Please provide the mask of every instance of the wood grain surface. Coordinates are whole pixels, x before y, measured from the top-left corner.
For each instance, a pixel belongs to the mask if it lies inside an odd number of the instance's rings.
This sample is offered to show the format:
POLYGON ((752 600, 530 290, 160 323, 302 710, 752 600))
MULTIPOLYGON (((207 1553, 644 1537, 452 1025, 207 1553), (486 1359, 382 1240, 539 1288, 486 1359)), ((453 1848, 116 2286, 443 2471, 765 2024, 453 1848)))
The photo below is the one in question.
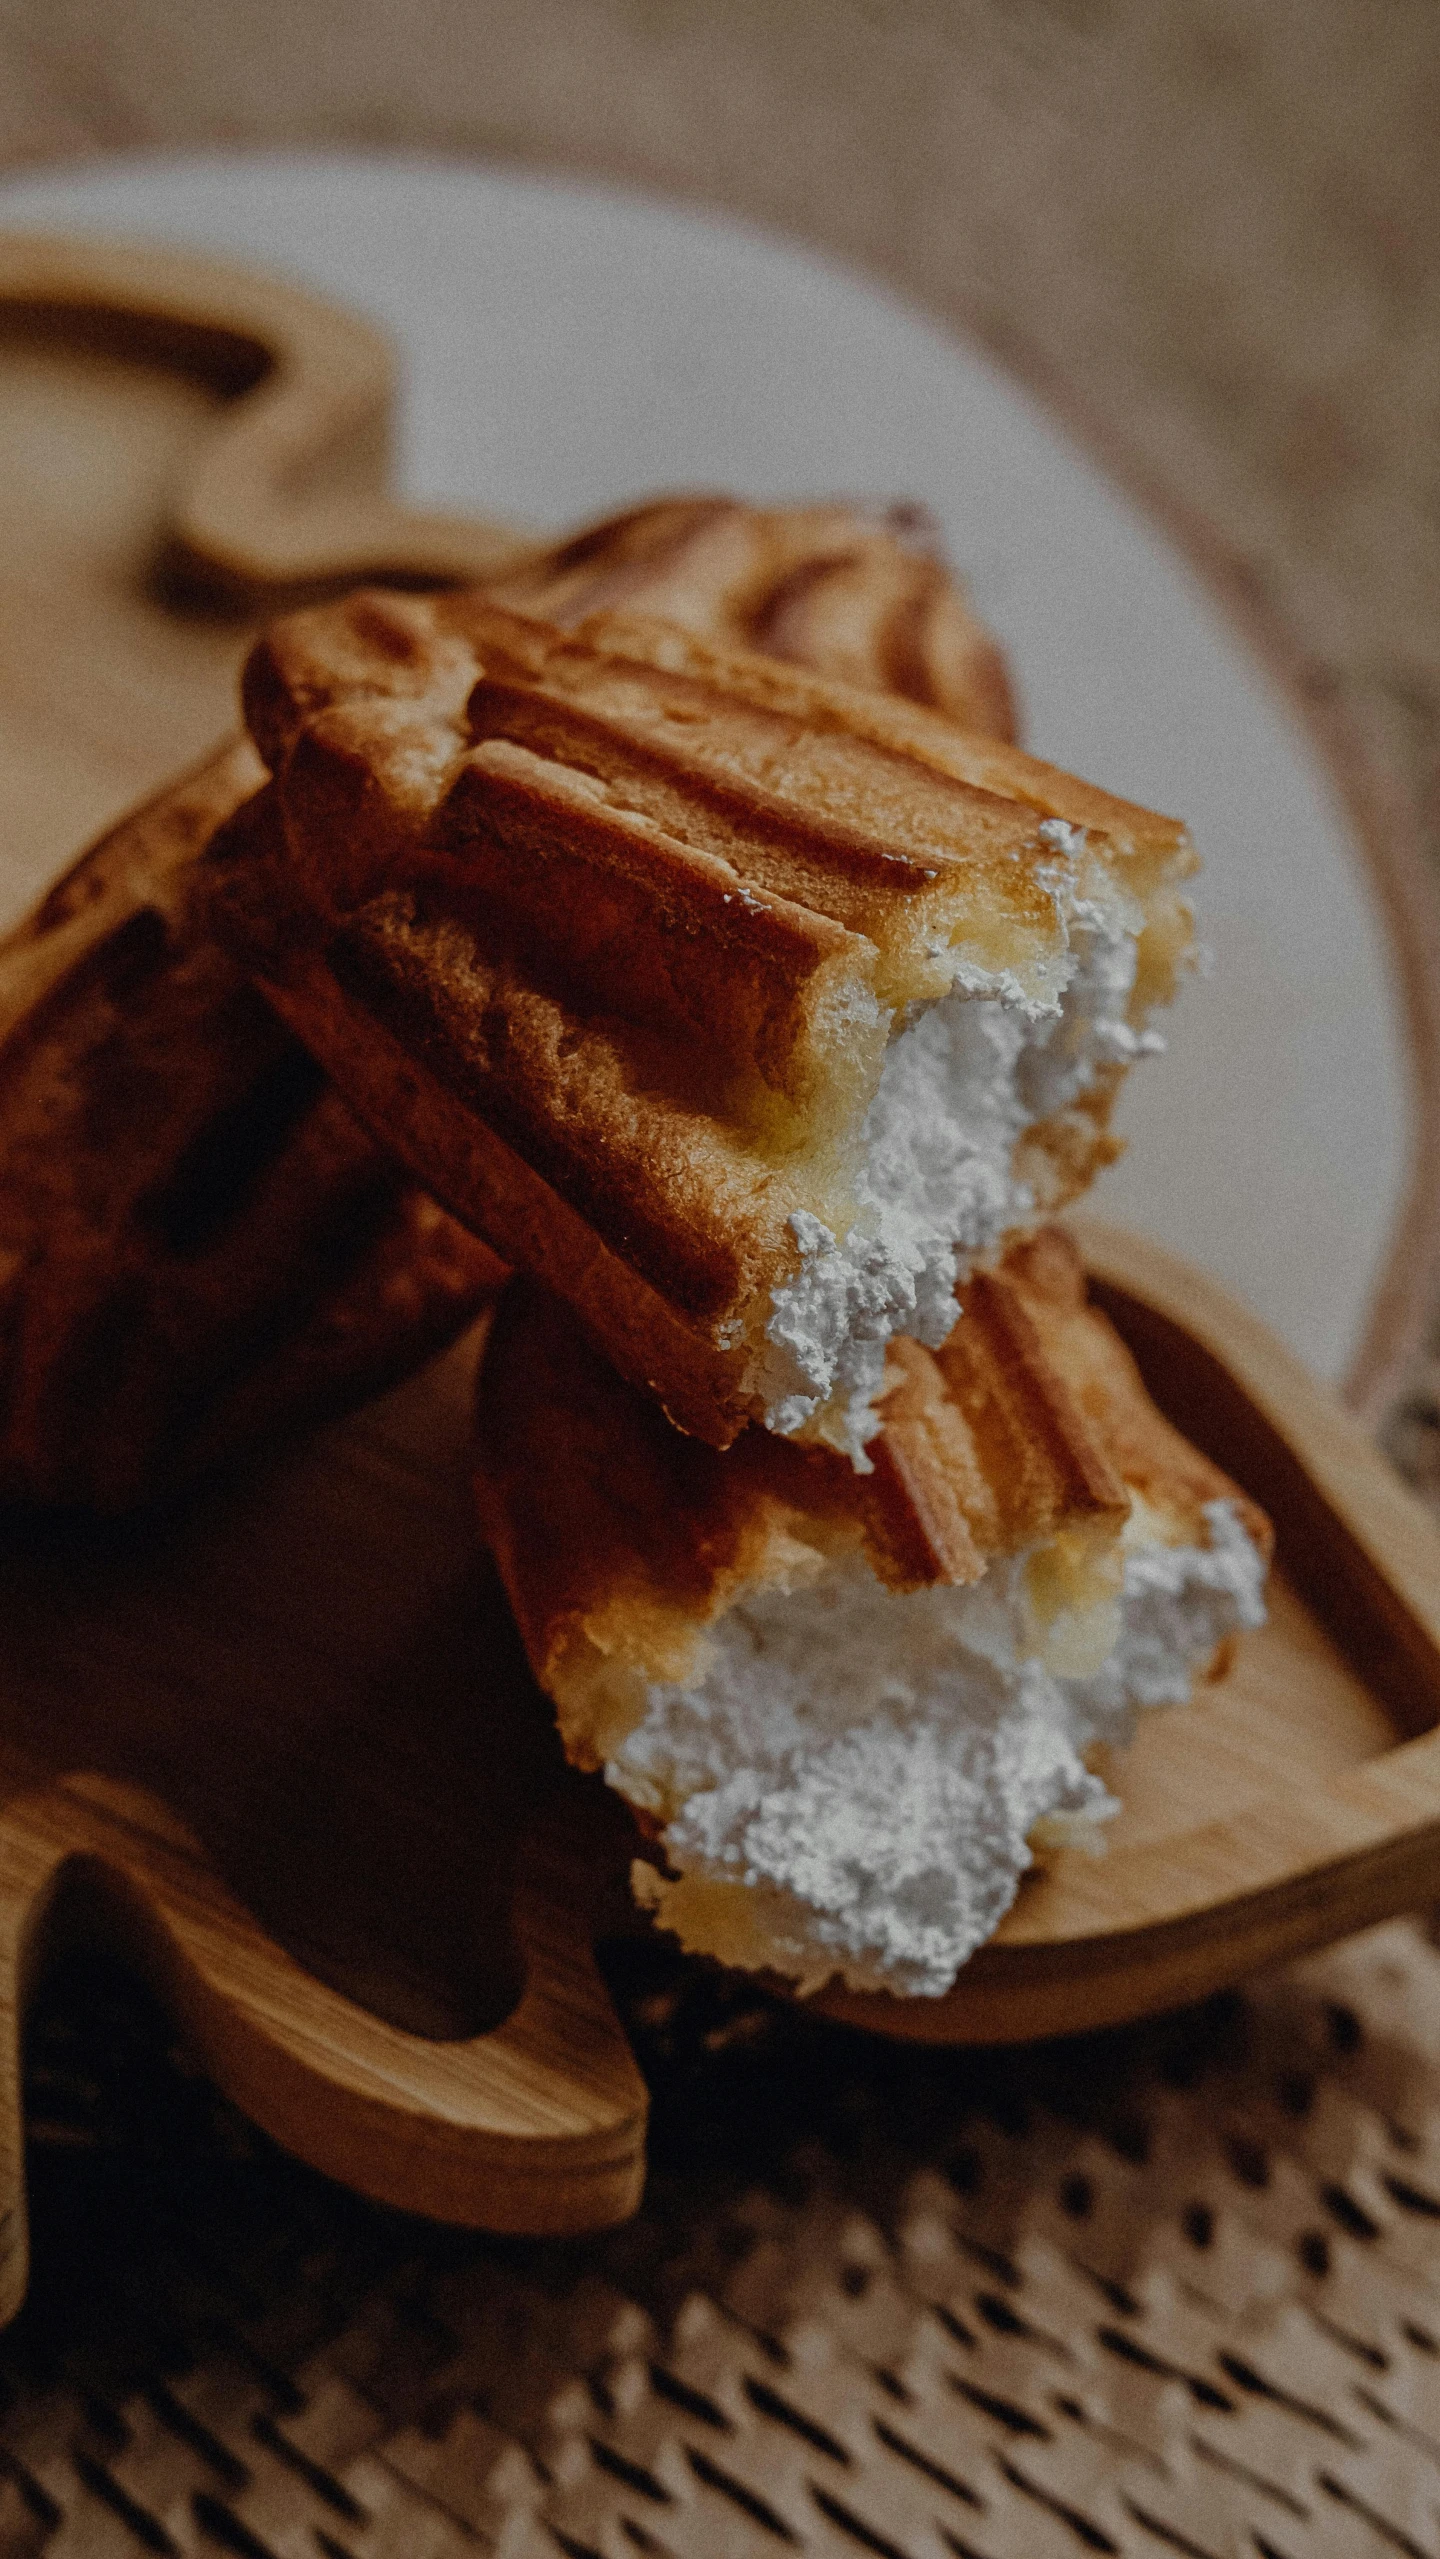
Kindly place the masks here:
MULTIPOLYGON (((643 2175, 644 2090, 590 1951, 624 1913, 628 1831, 604 1788, 566 1776, 472 1528, 465 1468, 470 1347, 246 1486, 122 1533, 36 1533, 1 1556, 0 1667, 8 1733, 0 1773, 0 1972, 8 2011, 0 2179, 11 2241, 0 2301, 13 2307, 25 2279, 15 2043, 28 1982, 47 1948, 88 1932, 122 1944, 157 1983, 222 2086, 287 2146, 372 2195, 438 2216, 504 2229, 570 2231, 624 2215, 643 2175)), ((1440 1547, 1358 1431, 1253 1321, 1197 1276, 1147 1248, 1094 1229, 1086 1248, 1161 1402, 1266 1501, 1278 1520, 1285 1582, 1273 1624, 1206 1704, 1156 1720, 1137 1751, 1129 1821, 1103 1865, 1061 1858, 945 2002, 828 2000, 829 2011, 902 2036, 1008 2038, 1137 2014, 1412 1901, 1440 1851, 1440 1547)), ((118 787, 123 761, 193 752, 193 726, 227 689, 244 626, 233 605, 322 577, 325 561, 290 507, 267 511, 265 452, 323 453, 331 474, 319 521, 329 537, 346 468, 361 487, 345 575, 364 557, 422 578, 454 573, 457 536, 420 526, 413 563, 373 473, 382 401, 373 366, 330 423, 313 400, 289 446, 274 425, 288 385, 306 380, 307 307, 283 292, 269 332, 262 283, 220 279, 207 322, 195 269, 164 260, 85 280, 77 253, 40 250, 9 308, 19 363, 0 383, 14 451, 55 484, 50 529, 64 540, 71 600, 54 645, 21 654, 8 729, 23 744, 49 718, 44 764, 10 768, 19 868, 46 868, 87 793, 118 787), (204 559, 191 493, 215 488, 207 434, 218 422, 231 485, 247 486, 248 569, 231 529, 216 541, 232 619, 199 624, 194 684, 171 684, 162 652, 187 653, 190 609, 173 601, 174 522, 186 522, 187 594, 204 559), (106 318, 134 293, 143 324, 130 340, 106 318), (94 501, 60 502, 80 453, 94 501), (83 688, 105 716, 66 724, 83 688), (247 417, 261 428, 262 462, 245 452, 247 417)))

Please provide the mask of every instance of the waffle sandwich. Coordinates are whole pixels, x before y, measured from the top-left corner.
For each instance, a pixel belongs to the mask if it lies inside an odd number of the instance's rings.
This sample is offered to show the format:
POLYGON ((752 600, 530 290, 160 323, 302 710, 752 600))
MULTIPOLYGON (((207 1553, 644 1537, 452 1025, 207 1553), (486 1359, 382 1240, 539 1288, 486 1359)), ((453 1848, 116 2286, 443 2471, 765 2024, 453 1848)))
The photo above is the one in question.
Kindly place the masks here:
POLYGON ((939 715, 625 610, 594 611, 572 631, 471 591, 419 600, 365 593, 275 625, 245 672, 246 718, 272 781, 214 847, 217 925, 364 1118, 469 1227, 573 1302, 614 1364, 687 1430, 723 1447, 749 1422, 829 1440, 863 1467, 890 1338, 945 1339, 957 1276, 1010 1232, 1075 1194, 1116 1150, 1107 1121, 1127 1064, 1147 1047, 1191 944, 1186 831, 939 715))
POLYGON ((1271 1537, 1265 1516, 1157 1412, 1119 1335, 1087 1301, 1078 1256, 1064 1231, 1046 1228, 966 1287, 964 1315, 935 1353, 905 1339, 892 1346, 868 1476, 834 1453, 750 1430, 723 1455, 678 1432, 585 1341, 560 1301, 527 1280, 511 1284, 490 1333, 477 1391, 478 1506, 537 1680, 554 1701, 568 1757, 604 1773, 631 1804, 649 1844, 634 1870, 637 1897, 690 1949, 815 1988, 836 1974, 853 1988, 937 1995, 998 1923, 1034 1856, 1061 1844, 1094 1845, 1116 1801, 1090 1763, 1098 1745, 1124 1743, 1138 1709, 1184 1702, 1195 1680, 1220 1667, 1236 1630, 1259 1623, 1271 1537))
MULTIPOLYGON (((197 885, 197 860, 212 834, 267 781, 253 746, 231 743, 105 834, 0 945, 0 1496, 0 1501, 117 1510, 175 1488, 286 1427, 339 1411, 401 1377, 454 1337, 493 1296, 504 1266, 394 1164, 214 936, 197 885)), ((666 501, 591 527, 521 563, 506 590, 561 614, 610 586, 719 638, 741 633, 792 658, 818 657, 979 722, 1009 727, 1009 698, 999 653, 936 561, 886 523, 837 507, 766 512, 711 499, 666 501)))

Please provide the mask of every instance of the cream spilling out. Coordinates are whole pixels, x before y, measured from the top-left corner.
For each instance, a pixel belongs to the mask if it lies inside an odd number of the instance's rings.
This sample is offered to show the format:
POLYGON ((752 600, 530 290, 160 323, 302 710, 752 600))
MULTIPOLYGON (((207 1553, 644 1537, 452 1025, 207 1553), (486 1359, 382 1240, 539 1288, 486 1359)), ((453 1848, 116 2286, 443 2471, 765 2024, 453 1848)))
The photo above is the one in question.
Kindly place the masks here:
POLYGON ((636 1893, 688 1949, 740 1966, 778 1971, 811 1991, 837 1975, 851 1988, 939 1996, 1003 1917, 1036 1853, 1064 1845, 1096 1848, 1119 1803, 1088 1760, 1097 1745, 1125 1745, 1140 1709, 1182 1704, 1227 1637, 1263 1621, 1264 1558, 1230 1501, 1205 1504, 1203 1545, 1161 1543, 1139 1504, 1126 1528, 1114 1643, 1086 1676, 1058 1676, 1037 1653, 1023 1558, 1010 1559, 972 1586, 890 1591, 862 1558, 825 1568, 802 1589, 770 1589, 740 1601, 712 1628, 702 1669, 684 1684, 650 1684, 642 1719, 606 1766, 607 1778, 656 1823, 668 1874, 637 1861, 636 1893))
POLYGON ((957 1281, 1006 1238, 1079 1194, 1114 1152, 1108 1113, 1190 954, 1193 849, 1185 828, 926 710, 630 611, 602 610, 567 630, 473 595, 417 600, 358 595, 275 627, 246 670, 246 716, 273 780, 244 842, 234 830, 211 864, 222 930, 366 1120, 498 1254, 564 1295, 615 1365, 685 1430, 722 1449, 755 1423, 866 1459, 889 1340, 943 1341, 957 1281))
POLYGON ((1050 820, 1038 832, 1054 856, 1049 883, 1064 941, 1060 992, 1050 999, 973 974, 893 1033, 861 1134, 855 1220, 842 1239, 810 1212, 797 1211, 790 1221, 803 1259, 798 1277, 772 1294, 765 1426, 781 1434, 820 1437, 866 1468, 865 1446, 880 1426, 875 1404, 884 1375, 887 1344, 898 1332, 937 1348, 954 1326, 956 1284, 972 1261, 1050 1204, 1035 1188, 1051 1171, 1045 1158, 1026 1171, 1022 1142, 1143 1056, 1163 1052, 1164 1037, 1136 1014, 1137 918, 1130 901, 1090 879, 1083 895, 1076 881, 1085 830, 1050 820))
POLYGON ((1182 1707, 1262 1617, 1272 1533, 1262 1511, 1156 1407, 1126 1343, 1088 1294, 1073 1239, 1049 1226, 965 1282, 966 1309, 934 1352, 903 1336, 892 1343, 866 1473, 841 1450, 751 1430, 722 1454, 679 1432, 598 1357, 559 1300, 519 1283, 500 1305, 480 1376, 476 1441, 479 1508, 537 1679, 555 1702, 566 1754, 604 1776, 634 1809, 644 1838, 632 1872, 637 1897, 688 1949, 814 1989, 836 1977, 857 1990, 938 1997, 1005 1915, 1030 1864, 1067 1847, 1098 1852, 1117 1807, 1108 1752, 1124 1748, 1142 1711, 1182 1707))

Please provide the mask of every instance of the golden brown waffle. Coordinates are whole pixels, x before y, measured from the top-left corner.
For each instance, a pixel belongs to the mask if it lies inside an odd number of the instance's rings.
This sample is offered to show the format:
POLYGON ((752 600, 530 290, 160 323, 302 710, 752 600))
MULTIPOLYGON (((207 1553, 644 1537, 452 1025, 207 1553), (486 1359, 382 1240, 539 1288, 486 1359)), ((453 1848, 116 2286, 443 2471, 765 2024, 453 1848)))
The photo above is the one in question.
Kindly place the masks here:
POLYGON ((1140 1706, 1181 1703, 1226 1658, 1237 1628, 1258 1623, 1270 1532, 1265 1518, 1155 1410, 1126 1347, 1087 1297, 1074 1242, 1049 1228, 966 1285, 964 1310, 936 1356, 911 1342, 895 1350, 868 1477, 840 1455, 753 1430, 719 1453, 670 1430, 648 1400, 605 1370, 557 1299, 517 1281, 497 1314, 478 1389, 475 1474, 479 1510, 537 1679, 553 1698, 568 1758, 604 1770, 652 1846, 631 1872, 636 1898, 691 1951, 817 1989, 838 1975, 850 1989, 934 1997, 999 1925, 1036 1853, 1099 1846, 1099 1826, 1118 1808, 1094 1760, 1095 1747, 1127 1742, 1140 1706))
MULTIPOLYGON (((116 1509, 164 1491, 281 1429, 344 1408, 417 1366, 479 1311, 503 1273, 497 1258, 398 1171, 207 930, 193 892, 195 862, 208 838, 266 779, 253 747, 237 741, 126 819, 87 851, 0 948, 0 1310, 8 1384, 0 1416, 0 1499, 116 1509)), ((763 514, 724 500, 671 501, 586 530, 518 573, 517 590, 572 600, 608 576, 718 636, 768 621, 787 654, 847 650, 855 670, 1004 724, 1009 704, 999 655, 942 571, 875 523, 837 507, 763 514)))
POLYGON ((649 1680, 685 1678, 708 1627, 740 1598, 789 1583, 805 1553, 861 1554, 892 1589, 979 1581, 991 1559, 1053 1545, 1077 1579, 1101 1589, 1136 1494, 1145 1501, 1156 1536, 1173 1545, 1204 1545, 1204 1505, 1226 1499, 1266 1556, 1272 1536, 1263 1512, 1161 1416, 1108 1318, 1087 1303, 1083 1271, 1070 1237, 1053 1227, 1012 1248, 1002 1266, 967 1283, 962 1317, 937 1355, 907 1341, 893 1345, 883 1428, 870 1447, 875 1472, 858 1476, 841 1455, 750 1430, 723 1454, 677 1432, 588 1345, 562 1302, 527 1280, 511 1283, 489 1334, 477 1396, 476 1485, 481 1517, 538 1682, 557 1702, 567 1752, 590 1767, 607 1755, 605 1666, 622 1665, 649 1680))
POLYGON ((933 528, 923 510, 906 504, 879 511, 835 504, 784 509, 758 509, 722 496, 679 497, 657 501, 585 529, 554 553, 493 585, 494 600, 570 628, 600 610, 644 611, 713 641, 748 648, 854 685, 927 705, 962 725, 1013 743, 1017 728, 1013 693, 1003 654, 938 556, 933 528))
MULTIPOLYGON (((1069 947, 1055 881, 1066 862, 1071 895, 1100 904, 1137 943, 1131 1018, 1168 998, 1191 935, 1180 885, 1195 865, 1186 830, 928 712, 626 614, 596 614, 571 634, 470 593, 419 600, 364 594, 278 624, 250 659, 246 713, 274 786, 216 848, 217 919, 275 1002, 368 1121, 474 1230, 571 1299, 613 1360, 687 1428, 721 1446, 771 1405, 771 1308, 802 1272, 805 1218, 836 1238, 850 1226, 866 1122, 893 1028, 955 986, 1033 1009, 1059 995, 1069 947)), ((1116 1150, 1105 1125, 1124 1067, 1106 1059, 1060 1107, 1029 1122, 1014 1161, 1037 1206, 1059 1205, 1116 1150)))
POLYGON ((194 895, 195 857, 210 833, 257 784, 258 762, 244 741, 232 743, 107 834, 74 865, 0 950, 0 1319, 6 1386, 0 1421, 0 1499, 116 1510, 168 1489, 293 1423, 317 1418, 384 1387, 443 1344, 488 1300, 505 1274, 492 1253, 431 1203, 379 1148, 205 927, 194 895))

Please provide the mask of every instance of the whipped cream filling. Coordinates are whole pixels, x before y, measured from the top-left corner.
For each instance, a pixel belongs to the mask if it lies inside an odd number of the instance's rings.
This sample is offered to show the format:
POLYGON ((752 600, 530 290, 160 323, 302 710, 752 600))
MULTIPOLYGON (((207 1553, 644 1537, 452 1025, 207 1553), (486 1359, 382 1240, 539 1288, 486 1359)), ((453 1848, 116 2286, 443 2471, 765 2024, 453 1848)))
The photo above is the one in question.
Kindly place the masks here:
POLYGON ((649 1685, 644 1716, 607 1765, 607 1779, 660 1822, 670 1878, 637 1863, 636 1893, 691 1951, 788 1974, 807 1991, 838 1974, 850 1987, 939 1996, 1008 1910, 1037 1845, 1098 1846, 1118 1804, 1083 1756, 1097 1743, 1126 1743, 1139 1709, 1187 1701, 1194 1677, 1228 1633, 1263 1622, 1265 1565, 1231 1501, 1206 1504, 1204 1547, 1159 1543, 1141 1502, 1127 1527, 1116 1641, 1098 1669, 1083 1677, 1057 1676, 1039 1660, 1022 1559, 994 1566, 978 1585, 889 1592, 862 1561, 824 1562, 800 1588, 772 1588, 736 1605, 715 1626, 706 1660, 688 1685, 649 1685))
POLYGON ((869 1471, 864 1446, 880 1426, 873 1405, 883 1379, 887 1343, 898 1332, 938 1348, 955 1324, 954 1287, 971 1260, 1035 1214, 1037 1202, 1013 1170, 1014 1147, 1026 1129, 1073 1103, 1101 1066, 1163 1049, 1161 1035, 1128 1020, 1135 975, 1137 917, 1124 899, 1080 895, 1076 876, 1084 833, 1056 820, 1039 830, 1057 857, 1048 880, 1066 934, 1068 976, 1057 1002, 1041 1007, 1010 982, 962 983, 893 1035, 863 1131, 854 1220, 843 1240, 809 1211, 797 1210, 789 1220, 803 1259, 797 1276, 772 1296, 761 1382, 767 1428, 786 1436, 807 1431, 846 1451, 860 1471, 869 1471))

